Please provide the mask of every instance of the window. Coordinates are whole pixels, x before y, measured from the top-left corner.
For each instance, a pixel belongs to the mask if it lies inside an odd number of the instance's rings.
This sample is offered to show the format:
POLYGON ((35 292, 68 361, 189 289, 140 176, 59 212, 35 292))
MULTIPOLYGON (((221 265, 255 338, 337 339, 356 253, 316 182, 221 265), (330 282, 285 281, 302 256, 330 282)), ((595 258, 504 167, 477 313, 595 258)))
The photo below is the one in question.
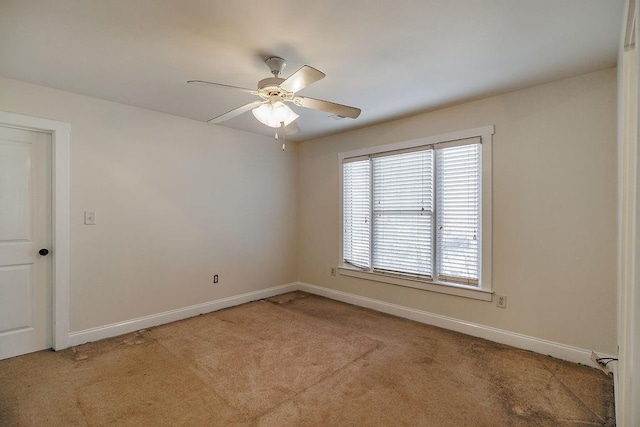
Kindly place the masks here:
POLYGON ((380 147, 376 150, 363 150, 341 154, 342 176, 342 274, 483 299, 490 299, 491 173, 490 173, 493 126, 380 147))

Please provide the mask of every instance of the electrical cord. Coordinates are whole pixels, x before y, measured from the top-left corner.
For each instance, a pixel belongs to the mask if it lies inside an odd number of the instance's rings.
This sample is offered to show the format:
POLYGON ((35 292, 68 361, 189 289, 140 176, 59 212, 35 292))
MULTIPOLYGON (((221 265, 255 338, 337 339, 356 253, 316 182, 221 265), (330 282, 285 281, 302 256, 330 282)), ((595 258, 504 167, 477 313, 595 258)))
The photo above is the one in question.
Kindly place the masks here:
POLYGON ((596 359, 597 362, 606 366, 610 363, 614 361, 618 361, 618 358, 614 358, 604 357, 605 358, 600 358, 596 359), (606 359, 606 363, 605 361, 606 359))

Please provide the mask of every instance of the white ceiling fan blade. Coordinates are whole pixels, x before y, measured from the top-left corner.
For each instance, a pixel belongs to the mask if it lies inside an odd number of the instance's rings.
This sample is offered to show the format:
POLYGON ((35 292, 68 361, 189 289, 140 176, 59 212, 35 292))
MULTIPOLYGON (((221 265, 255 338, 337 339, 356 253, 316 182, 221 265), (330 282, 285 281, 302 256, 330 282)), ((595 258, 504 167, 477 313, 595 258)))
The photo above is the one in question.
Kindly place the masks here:
POLYGON ((360 115, 361 111, 359 108, 352 107, 312 98, 298 96, 293 99, 294 104, 303 107, 318 110, 336 115, 342 117, 356 118, 360 115))
POLYGON ((321 79, 325 77, 325 74, 318 70, 310 66, 304 65, 284 81, 280 84, 280 88, 286 91, 294 93, 321 79))
POLYGON ((256 90, 245 88, 228 85, 199 80, 190 80, 186 83, 195 84, 217 87, 242 91, 254 95, 258 95, 258 91, 256 90))
POLYGON ((259 100, 245 105, 208 120, 209 123, 220 123, 235 117, 251 110, 255 108, 268 101, 259 100))

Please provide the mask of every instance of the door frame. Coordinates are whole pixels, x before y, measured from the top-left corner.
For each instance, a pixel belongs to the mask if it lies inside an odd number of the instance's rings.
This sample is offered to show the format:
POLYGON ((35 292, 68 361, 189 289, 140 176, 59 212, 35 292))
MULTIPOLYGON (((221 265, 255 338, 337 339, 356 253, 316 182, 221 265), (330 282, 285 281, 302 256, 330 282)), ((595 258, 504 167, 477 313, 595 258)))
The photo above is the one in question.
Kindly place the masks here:
POLYGON ((52 293, 52 328, 53 350, 60 350, 69 347, 69 273, 70 233, 69 220, 70 202, 69 171, 70 133, 71 127, 70 123, 13 113, 0 111, 0 124, 8 126, 49 133, 51 137, 52 147, 51 151, 52 181, 51 196, 52 228, 52 275, 51 279, 52 293))

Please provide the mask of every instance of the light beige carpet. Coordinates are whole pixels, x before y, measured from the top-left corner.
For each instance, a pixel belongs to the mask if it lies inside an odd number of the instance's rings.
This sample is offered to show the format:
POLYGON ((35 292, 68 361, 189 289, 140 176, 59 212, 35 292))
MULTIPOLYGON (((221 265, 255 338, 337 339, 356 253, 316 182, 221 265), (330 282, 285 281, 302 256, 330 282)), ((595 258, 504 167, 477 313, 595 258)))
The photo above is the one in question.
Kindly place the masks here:
POLYGON ((0 426, 107 425, 263 425, 267 426, 392 425, 432 426, 571 425, 612 425, 614 421, 612 380, 598 370, 371 311, 300 292, 295 292, 135 333, 58 352, 45 351, 0 361, 0 426))

